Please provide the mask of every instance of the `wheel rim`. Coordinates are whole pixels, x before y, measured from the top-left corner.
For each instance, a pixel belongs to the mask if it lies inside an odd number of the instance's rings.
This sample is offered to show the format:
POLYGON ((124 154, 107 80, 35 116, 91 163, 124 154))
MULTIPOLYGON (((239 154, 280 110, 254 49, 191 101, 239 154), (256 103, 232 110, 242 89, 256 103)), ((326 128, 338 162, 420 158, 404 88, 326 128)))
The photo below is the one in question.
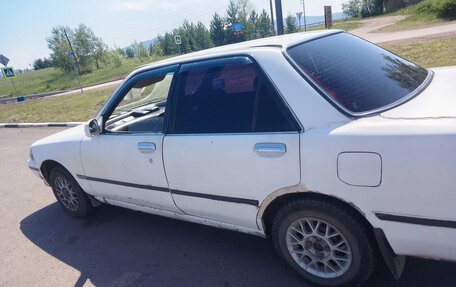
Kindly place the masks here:
POLYGON ((54 183, 54 187, 58 197, 62 203, 68 210, 73 211, 77 211, 79 206, 78 198, 76 193, 74 190, 73 186, 69 183, 67 179, 63 177, 56 177, 54 183))
POLYGON ((288 250, 291 256, 299 266, 312 275, 322 278, 333 278, 338 277, 346 273, 350 267, 352 262, 352 251, 345 236, 335 227, 331 224, 324 220, 316 218, 307 217, 296 220, 288 227, 286 235, 286 242, 288 250))

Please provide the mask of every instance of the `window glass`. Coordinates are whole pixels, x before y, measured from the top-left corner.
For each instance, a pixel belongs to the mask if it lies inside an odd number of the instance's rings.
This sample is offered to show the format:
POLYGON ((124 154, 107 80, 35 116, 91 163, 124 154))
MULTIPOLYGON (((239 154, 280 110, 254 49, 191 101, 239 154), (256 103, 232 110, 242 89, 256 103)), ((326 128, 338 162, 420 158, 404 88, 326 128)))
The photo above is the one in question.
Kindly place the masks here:
POLYGON ((290 114, 288 110, 282 102, 279 96, 275 91, 275 90, 268 82, 262 82, 259 87, 258 99, 256 111, 256 116, 254 122, 254 131, 259 132, 291 131, 295 131, 299 130, 299 127, 290 114))
POLYGON ((178 92, 178 97, 174 133, 241 133, 259 131, 276 131, 293 129, 286 111, 281 110, 282 105, 273 89, 267 86, 251 61, 229 63, 225 58, 222 65, 216 62, 212 65, 197 65, 192 68, 182 67, 180 88, 178 92))
POLYGON ((160 75, 152 75, 149 77, 142 77, 136 81, 133 85, 124 95, 120 102, 114 110, 106 123, 106 130, 114 132, 144 133, 149 132, 158 133, 163 132, 163 122, 166 103, 174 73, 170 72, 160 75))
POLYGON ((346 33, 340 33, 300 44, 287 50, 288 55, 296 62, 300 69, 312 79, 334 100, 351 112, 360 113, 378 109, 394 103, 406 97, 420 86, 428 75, 428 71, 381 48, 359 38, 346 33))

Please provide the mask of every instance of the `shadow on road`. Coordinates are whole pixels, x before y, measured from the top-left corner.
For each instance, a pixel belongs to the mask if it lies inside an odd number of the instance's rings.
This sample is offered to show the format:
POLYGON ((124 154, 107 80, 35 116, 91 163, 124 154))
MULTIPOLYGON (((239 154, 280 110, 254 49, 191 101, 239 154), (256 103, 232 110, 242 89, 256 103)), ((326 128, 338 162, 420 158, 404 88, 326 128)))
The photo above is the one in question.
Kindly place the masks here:
MULTIPOLYGON (((88 219, 80 220, 74 219, 63 213, 58 204, 54 203, 22 219, 20 227, 25 236, 40 248, 61 261, 80 271, 81 275, 74 286, 83 286, 88 279, 97 286, 244 286, 310 286, 278 259, 275 254, 270 240, 228 231, 108 206, 104 206, 95 214, 88 219)), ((409 259, 402 281, 397 284, 381 263, 367 286, 449 286, 456 282, 455 265, 448 263, 409 259)))

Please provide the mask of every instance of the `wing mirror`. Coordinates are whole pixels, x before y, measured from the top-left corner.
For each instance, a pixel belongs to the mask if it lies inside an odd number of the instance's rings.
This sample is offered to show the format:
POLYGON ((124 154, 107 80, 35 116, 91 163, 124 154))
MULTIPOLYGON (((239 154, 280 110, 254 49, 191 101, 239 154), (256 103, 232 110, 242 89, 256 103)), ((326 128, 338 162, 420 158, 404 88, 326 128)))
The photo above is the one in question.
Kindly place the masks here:
POLYGON ((102 117, 101 117, 97 120, 98 119, 93 119, 86 123, 84 129, 86 136, 90 137, 100 134, 102 131, 101 125, 102 121, 102 117))

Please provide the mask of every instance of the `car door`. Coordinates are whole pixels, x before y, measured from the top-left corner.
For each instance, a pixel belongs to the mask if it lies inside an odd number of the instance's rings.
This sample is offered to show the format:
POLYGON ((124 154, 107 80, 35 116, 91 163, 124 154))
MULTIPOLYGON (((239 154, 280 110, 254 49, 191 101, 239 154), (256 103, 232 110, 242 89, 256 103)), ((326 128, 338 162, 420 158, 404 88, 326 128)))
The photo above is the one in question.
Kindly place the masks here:
POLYGON ((170 129, 164 140, 164 159, 168 181, 176 204, 184 212, 192 215, 257 230, 256 219, 259 205, 267 195, 281 188, 296 185, 300 182, 299 155, 299 133, 300 127, 273 86, 251 58, 241 56, 212 60, 182 65, 179 73, 178 86, 173 103, 174 113, 171 120, 170 129))
POLYGON ((121 87, 115 96, 110 100, 102 113, 104 124, 103 133, 84 138, 81 144, 81 158, 85 173, 81 178, 86 180, 90 183, 94 194, 104 198, 108 201, 122 202, 172 211, 178 211, 170 194, 165 174, 162 158, 163 131, 167 99, 171 89, 175 73, 178 66, 173 66, 143 72, 134 76, 121 87))

